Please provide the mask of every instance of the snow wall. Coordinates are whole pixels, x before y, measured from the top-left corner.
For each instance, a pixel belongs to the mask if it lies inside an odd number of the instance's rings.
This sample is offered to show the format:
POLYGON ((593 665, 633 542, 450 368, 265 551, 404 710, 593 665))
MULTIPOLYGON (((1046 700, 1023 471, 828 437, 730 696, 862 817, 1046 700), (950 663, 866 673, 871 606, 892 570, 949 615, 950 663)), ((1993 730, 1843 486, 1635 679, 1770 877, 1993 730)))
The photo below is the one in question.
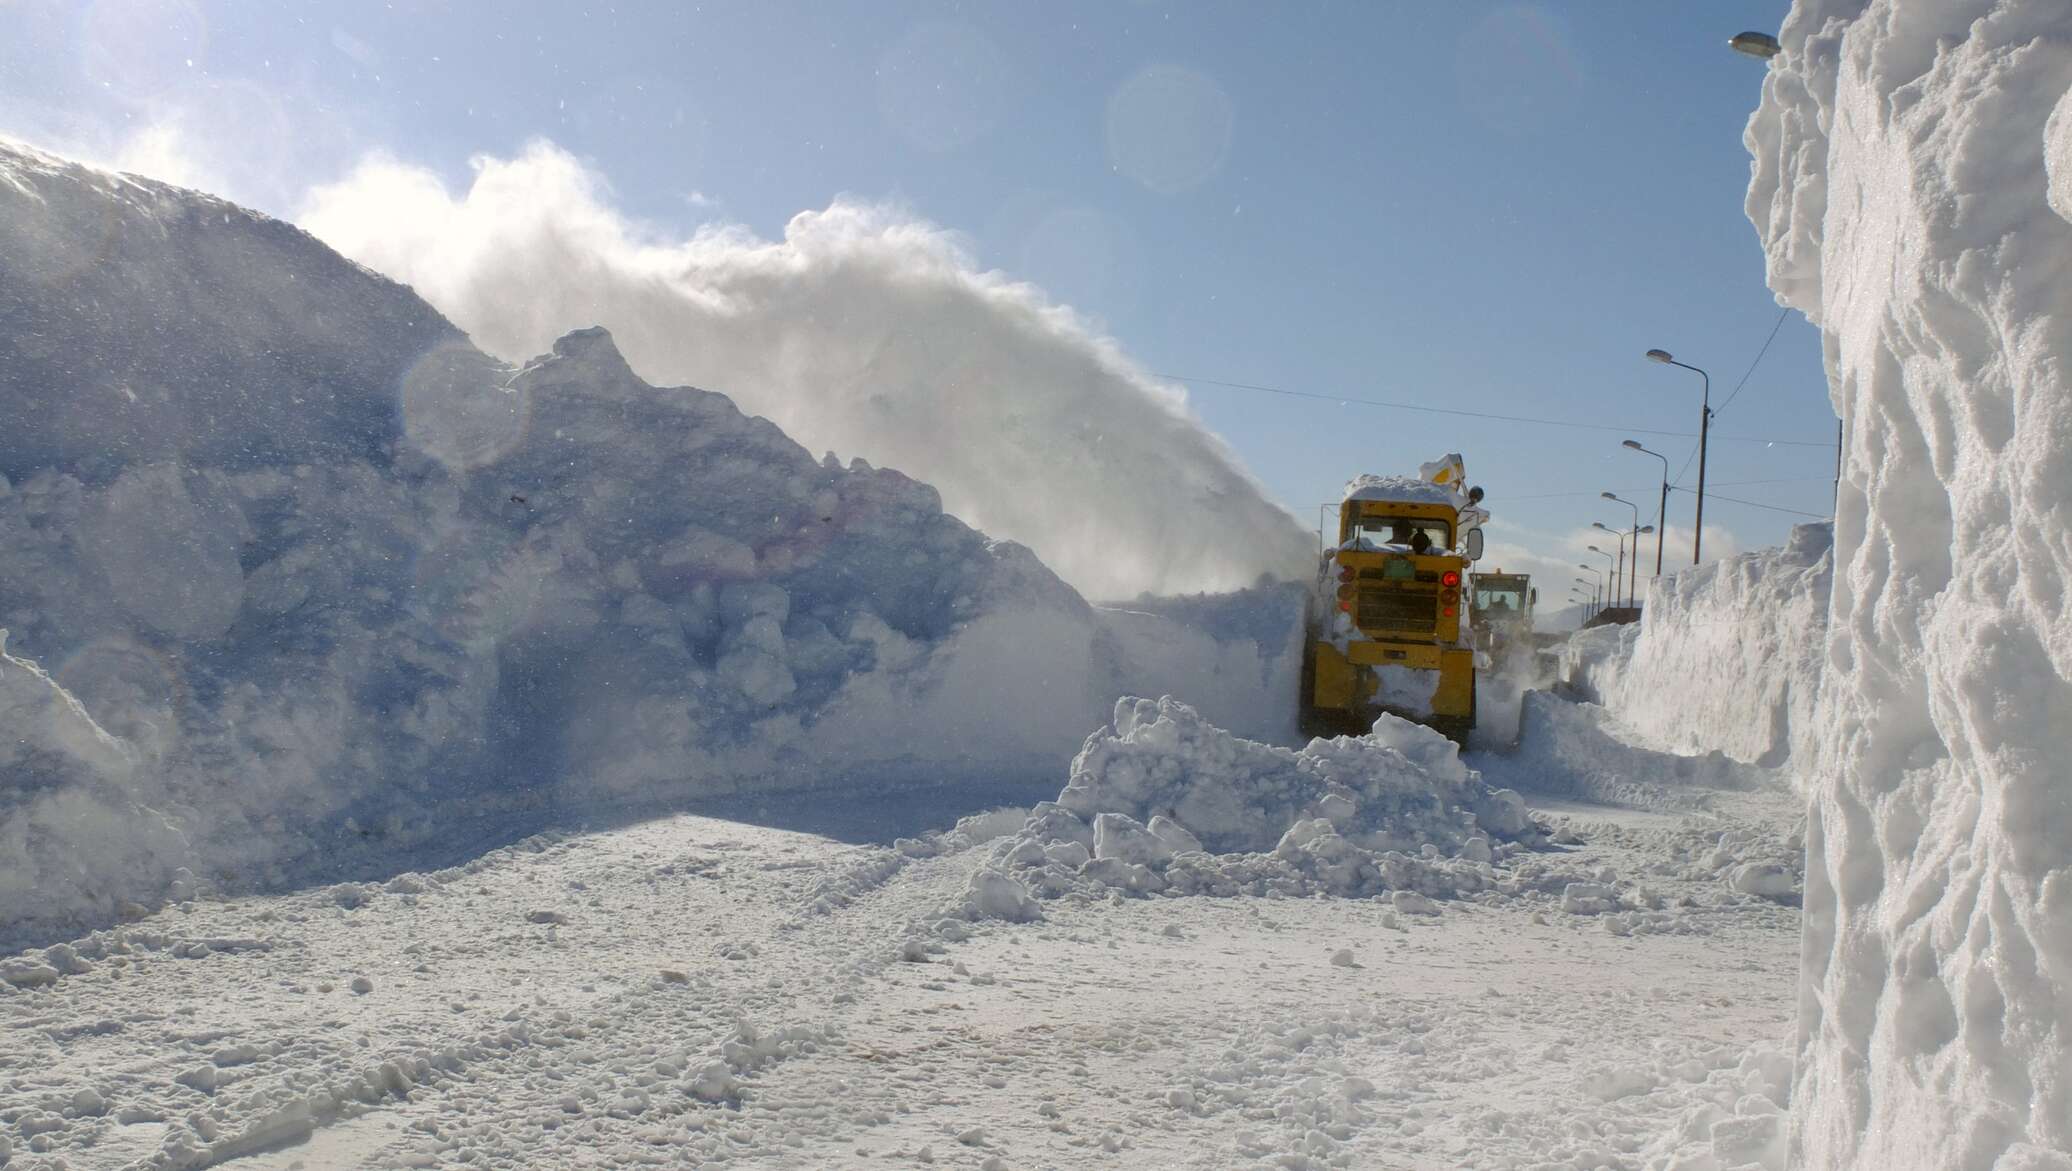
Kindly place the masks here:
POLYGON ((1600 627, 1577 633, 1566 646, 1563 674, 1583 697, 1611 708, 1622 725, 1652 747, 1685 755, 1721 752, 1743 762, 1777 768, 1793 755, 1794 739, 1817 732, 1814 711, 1824 665, 1832 573, 1832 524, 1796 525, 1785 547, 1743 554, 1664 576, 1651 583, 1641 623, 1600 627))
POLYGON ((411 291, 342 259, 302 231, 193 192, 89 169, 0 142, 0 623, 13 637, 0 671, 0 933, 108 917, 196 883, 282 881, 337 850, 404 851, 452 832, 455 817, 643 807, 749 789, 1055 778, 1122 693, 1171 693, 1246 736, 1291 738, 1302 586, 1095 609, 1018 543, 992 540, 944 512, 936 490, 895 471, 814 458, 769 421, 744 415, 723 395, 641 382, 602 329, 577 331, 518 369, 486 357, 411 291))
POLYGON ((1829 658, 1802 772, 1812 781, 1793 1148, 1798 1165, 1813 1168, 2072 1168, 2072 773, 2072 262, 2072 7, 2061 0, 1798 0, 1746 134, 1753 161, 1747 208, 1766 250, 1770 285, 1822 328, 1833 402, 1848 432, 1837 512, 1829 658))

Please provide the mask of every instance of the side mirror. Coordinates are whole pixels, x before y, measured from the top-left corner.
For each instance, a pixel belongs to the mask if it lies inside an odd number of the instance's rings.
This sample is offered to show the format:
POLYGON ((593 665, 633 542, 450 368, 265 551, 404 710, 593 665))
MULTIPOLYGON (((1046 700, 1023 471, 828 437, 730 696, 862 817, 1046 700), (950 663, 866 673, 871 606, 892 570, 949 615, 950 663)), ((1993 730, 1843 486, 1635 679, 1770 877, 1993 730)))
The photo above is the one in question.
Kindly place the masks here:
POLYGON ((1479 560, 1483 553, 1484 547, 1483 532, 1478 528, 1470 531, 1467 535, 1464 549, 1466 558, 1470 562, 1479 560))
POLYGON ((1529 591, 1529 598, 1532 604, 1537 605, 1537 589, 1535 588, 1529 591))

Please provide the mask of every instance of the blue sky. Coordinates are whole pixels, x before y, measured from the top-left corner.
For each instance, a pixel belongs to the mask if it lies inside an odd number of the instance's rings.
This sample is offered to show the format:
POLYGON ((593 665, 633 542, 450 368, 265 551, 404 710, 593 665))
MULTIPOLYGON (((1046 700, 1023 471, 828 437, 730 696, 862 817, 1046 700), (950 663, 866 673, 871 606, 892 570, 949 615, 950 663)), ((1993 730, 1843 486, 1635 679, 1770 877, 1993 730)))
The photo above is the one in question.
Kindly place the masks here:
MULTIPOLYGON (((1152 372, 1668 433, 1695 431, 1699 378, 1641 360, 1655 346, 1712 371, 1715 405, 1727 399, 1779 319, 1741 203, 1748 163, 1739 136, 1766 67, 1724 47, 1731 32, 1775 29, 1788 5, 1553 4, 679 4, 556 5, 180 3, 62 4, 14 0, 7 16, 21 34, 0 44, 0 129, 45 143, 112 149, 124 134, 176 110, 205 175, 233 197, 290 216, 300 193, 376 149, 465 183, 471 154, 508 155, 544 135, 608 177, 617 206, 671 232, 728 219, 775 238, 791 215, 842 195, 894 202, 966 236, 980 262, 1031 280, 1088 315, 1152 372)), ((1622 433, 1460 418, 1194 384, 1191 403, 1283 504, 1307 517, 1355 471, 1402 471, 1450 449, 1464 452, 1511 542, 1558 559, 1571 532, 1627 515, 1595 493, 1625 489, 1652 509, 1659 464, 1619 448, 1622 433)), ((1794 314, 1716 423, 1709 478, 1720 494, 1706 516, 1743 548, 1777 542, 1797 516, 1751 506, 1827 512, 1835 435, 1814 330, 1794 314), (1746 436, 1823 445, 1769 446, 1746 436)), ((1641 435, 1682 467, 1693 440, 1641 435)), ((1677 495, 1670 519, 1688 527, 1691 497, 1677 495)))

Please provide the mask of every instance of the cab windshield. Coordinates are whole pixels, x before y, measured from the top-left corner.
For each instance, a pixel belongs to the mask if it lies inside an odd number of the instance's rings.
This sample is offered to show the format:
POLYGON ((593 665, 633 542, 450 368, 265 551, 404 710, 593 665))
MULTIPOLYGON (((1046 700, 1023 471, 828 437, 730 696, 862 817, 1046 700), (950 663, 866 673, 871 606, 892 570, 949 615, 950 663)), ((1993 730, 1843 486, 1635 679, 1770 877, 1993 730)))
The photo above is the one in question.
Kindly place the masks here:
POLYGON ((1500 588, 1478 588, 1474 591, 1473 604, 1476 609, 1486 611, 1501 608, 1516 612, 1523 611, 1523 599, 1522 592, 1516 589, 1500 588))
POLYGON ((1364 546, 1393 546, 1421 552, 1427 549, 1443 552, 1451 547, 1451 526, 1445 519, 1424 517, 1402 517, 1383 514, 1365 514, 1354 521, 1353 540, 1364 546))

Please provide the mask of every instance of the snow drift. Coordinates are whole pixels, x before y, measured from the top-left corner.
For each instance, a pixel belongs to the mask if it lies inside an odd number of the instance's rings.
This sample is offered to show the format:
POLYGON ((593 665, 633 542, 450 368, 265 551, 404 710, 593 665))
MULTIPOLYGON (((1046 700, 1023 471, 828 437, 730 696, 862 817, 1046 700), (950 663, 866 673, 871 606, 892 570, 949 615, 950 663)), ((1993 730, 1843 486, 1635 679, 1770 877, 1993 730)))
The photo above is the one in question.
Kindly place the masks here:
POLYGON ((1169 696, 1155 701, 1126 696, 1115 704, 1113 720, 1088 737, 1057 800, 1036 805, 1019 832, 1000 840, 975 874, 961 916, 1024 919, 1040 917, 1040 899, 1072 894, 1290 894, 1391 895, 1405 911, 1428 912, 1431 898, 1521 887, 1517 877, 1500 877, 1490 866, 1540 835, 1516 792, 1491 788, 1460 762, 1455 744, 1430 729, 1385 716, 1368 736, 1313 740, 1298 752, 1235 736, 1169 696))
POLYGON ((1577 633, 1564 648, 1563 676, 1587 699, 1613 709, 1624 727, 1650 745, 1675 753, 1721 752, 1748 763, 1777 768, 1791 756, 1793 738, 1816 735, 1815 703, 1825 662, 1827 613, 1832 579, 1832 524, 1796 525, 1785 547, 1735 556, 1660 578, 1650 585, 1642 623, 1601 627, 1577 633))
POLYGON ((1022 779, 1056 772, 1125 684, 1173 688, 1255 735, 1286 735, 1301 591, 1294 585, 1128 613, 1095 610, 1019 544, 989 539, 943 511, 936 490, 897 472, 812 454, 719 394, 641 382, 602 329, 579 330, 517 369, 481 354, 409 290, 353 266, 296 229, 191 193, 0 145, 0 617, 22 658, 0 662, 10 726, 28 728, 0 790, 0 893, 0 927, 115 915, 124 900, 151 900, 186 867, 204 881, 279 879, 340 843, 397 851, 440 833, 454 815, 663 803, 738 789, 1022 779), (1189 605, 1233 623, 1229 639, 1186 622, 1189 605))
POLYGON ((1301 580, 1313 559, 1314 538, 1298 520, 1267 500, 1217 437, 1073 313, 996 273, 980 272, 951 233, 890 210, 844 202, 793 218, 779 243, 754 239, 743 230, 705 230, 687 240, 655 239, 610 206, 601 180, 552 144, 536 143, 515 159, 476 158, 472 186, 457 198, 429 171, 376 158, 339 184, 313 191, 301 222, 340 252, 417 288, 493 355, 520 362, 568 330, 599 323, 612 331, 634 368, 649 380, 714 386, 816 450, 834 450, 897 467, 938 487, 948 510, 978 528, 1025 544, 1092 598, 1243 588, 1267 574, 1301 580))
POLYGON ((2065 769, 2072 745, 2072 384, 2072 204, 2065 197, 2072 117, 2072 9, 2056 0, 1798 0, 1746 137, 1754 161, 1747 208, 1766 249, 1770 285, 1823 328, 1833 401, 1848 431, 1838 505, 1828 665, 1801 769, 1813 784, 1793 1145, 1805 1167, 2043 1168, 2072 1166, 2072 791, 2065 769))
POLYGON ((1638 809, 1667 810, 1699 810, 1709 808, 1712 793, 1745 792, 1782 786, 1782 775, 1738 761, 1717 750, 1696 754, 1665 752, 1641 746, 1622 716, 1592 703, 1571 703, 1545 691, 1529 690, 1522 697, 1519 725, 1521 744, 1530 745, 1530 753, 1488 753, 1478 759, 1485 780, 1536 794, 1549 794, 1638 809))

